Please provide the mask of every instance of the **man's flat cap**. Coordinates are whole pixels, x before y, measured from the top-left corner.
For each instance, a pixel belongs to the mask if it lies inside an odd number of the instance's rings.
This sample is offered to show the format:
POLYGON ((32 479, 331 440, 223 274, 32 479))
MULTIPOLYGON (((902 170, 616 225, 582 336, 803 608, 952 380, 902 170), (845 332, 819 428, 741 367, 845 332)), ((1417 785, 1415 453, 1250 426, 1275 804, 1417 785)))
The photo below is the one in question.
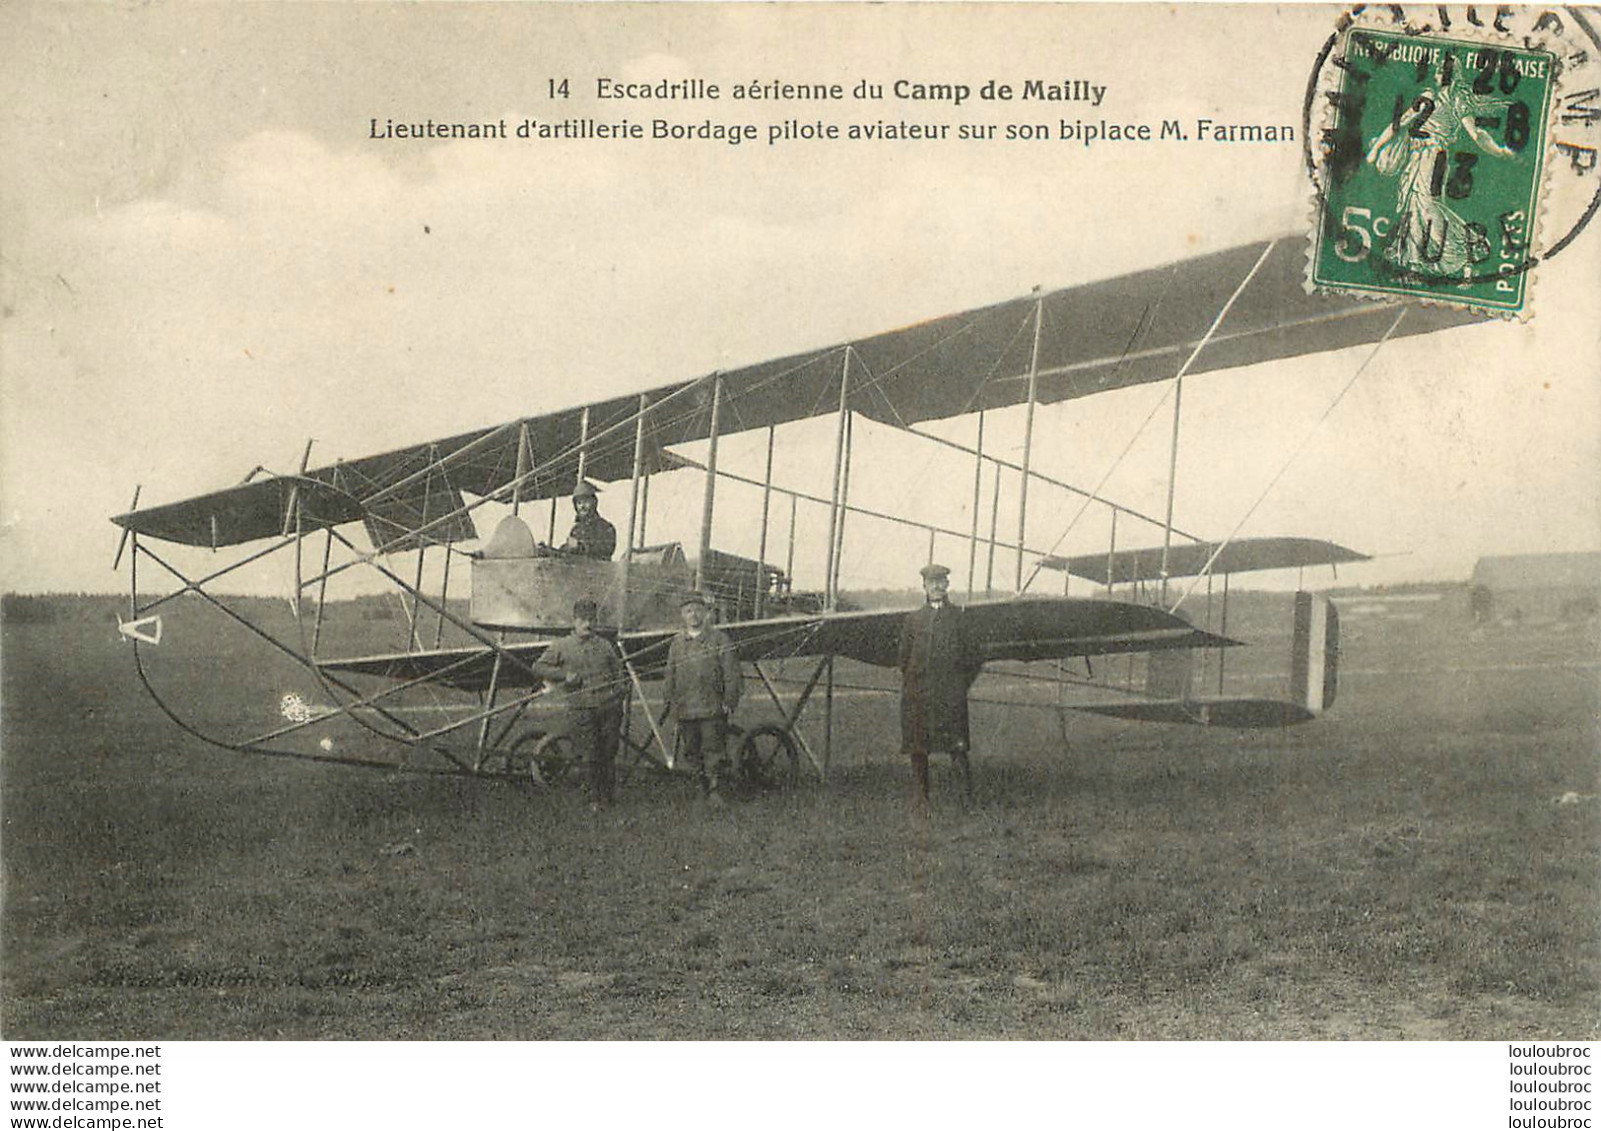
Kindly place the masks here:
POLYGON ((711 607, 711 602, 706 594, 698 590, 691 590, 683 595, 680 601, 680 607, 695 604, 700 605, 707 608, 711 607))
POLYGON ((931 563, 924 566, 920 571, 921 576, 924 580, 947 579, 950 574, 950 569, 942 564, 931 563))
POLYGON ((585 598, 575 601, 572 611, 574 618, 593 622, 598 614, 598 607, 596 602, 590 599, 585 598))

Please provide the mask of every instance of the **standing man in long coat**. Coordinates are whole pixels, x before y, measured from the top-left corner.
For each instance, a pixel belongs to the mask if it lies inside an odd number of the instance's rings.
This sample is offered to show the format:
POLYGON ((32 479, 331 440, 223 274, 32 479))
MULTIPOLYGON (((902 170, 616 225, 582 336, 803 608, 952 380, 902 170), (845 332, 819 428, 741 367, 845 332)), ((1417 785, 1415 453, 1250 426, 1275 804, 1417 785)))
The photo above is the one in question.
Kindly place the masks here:
POLYGON ((947 752, 962 776, 965 800, 971 802, 973 790, 969 760, 970 740, 967 694, 983 663, 963 610, 948 601, 949 568, 931 563, 921 570, 926 599, 925 605, 905 616, 899 643, 899 665, 903 679, 901 706, 902 745, 912 764, 915 794, 926 811, 930 797, 929 755, 936 751, 947 752))

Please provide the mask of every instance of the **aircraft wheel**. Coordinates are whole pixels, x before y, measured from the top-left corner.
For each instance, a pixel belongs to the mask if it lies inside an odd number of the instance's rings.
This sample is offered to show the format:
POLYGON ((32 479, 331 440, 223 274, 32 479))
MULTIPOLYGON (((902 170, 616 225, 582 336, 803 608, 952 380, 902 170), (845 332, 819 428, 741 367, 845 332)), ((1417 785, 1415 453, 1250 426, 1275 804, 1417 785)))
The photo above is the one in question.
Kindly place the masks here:
POLYGON ((574 766, 571 744, 565 736, 533 729, 517 739, 507 752, 505 772, 511 777, 547 787, 554 787, 562 782, 574 766))
MULTIPOLYGON (((500 767, 500 772, 511 779, 530 780, 531 776, 528 767, 533 766, 533 748, 544 735, 542 731, 529 731, 517 737, 516 742, 506 743, 503 748, 504 754, 504 762, 500 767)), ((492 757, 485 765, 485 771, 495 773, 495 762, 492 757)))
POLYGON ((579 767, 571 742, 567 735, 550 733, 541 737, 532 749, 530 775, 547 785, 554 786, 569 778, 579 767))
POLYGON ((773 724, 764 724, 753 728, 745 735, 738 748, 739 769, 744 781, 751 786, 760 789, 792 789, 798 784, 800 772, 798 750, 793 738, 787 728, 773 724))

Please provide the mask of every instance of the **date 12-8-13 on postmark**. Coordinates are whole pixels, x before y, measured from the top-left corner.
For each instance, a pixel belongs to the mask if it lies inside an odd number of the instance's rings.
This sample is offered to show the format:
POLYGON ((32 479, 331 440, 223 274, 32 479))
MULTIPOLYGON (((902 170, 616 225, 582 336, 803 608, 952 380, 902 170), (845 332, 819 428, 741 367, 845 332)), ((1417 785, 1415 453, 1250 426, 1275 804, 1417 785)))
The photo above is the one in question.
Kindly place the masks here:
POLYGON ((1347 27, 1331 56, 1309 277, 1315 289, 1420 298, 1516 315, 1524 313, 1532 268, 1538 261, 1536 243, 1558 62, 1551 52, 1510 42, 1490 43, 1446 35, 1347 27))

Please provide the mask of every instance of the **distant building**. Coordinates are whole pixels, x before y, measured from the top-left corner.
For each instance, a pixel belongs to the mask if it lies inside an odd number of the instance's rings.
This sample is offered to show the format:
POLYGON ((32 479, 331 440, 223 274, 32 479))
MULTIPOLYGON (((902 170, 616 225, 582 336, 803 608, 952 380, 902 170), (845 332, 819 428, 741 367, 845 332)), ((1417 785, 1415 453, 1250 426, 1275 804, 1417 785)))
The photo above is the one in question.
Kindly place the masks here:
POLYGON ((1487 556, 1478 560, 1469 582, 1469 606, 1475 622, 1495 620, 1526 621, 1577 621, 1596 616, 1601 609, 1601 552, 1487 556))
POLYGON ((1363 591, 1359 593, 1330 595, 1339 610, 1340 618, 1356 620, 1370 618, 1400 621, 1419 621, 1440 616, 1436 607, 1446 600, 1447 594, 1444 590, 1429 592, 1384 593, 1363 591))

